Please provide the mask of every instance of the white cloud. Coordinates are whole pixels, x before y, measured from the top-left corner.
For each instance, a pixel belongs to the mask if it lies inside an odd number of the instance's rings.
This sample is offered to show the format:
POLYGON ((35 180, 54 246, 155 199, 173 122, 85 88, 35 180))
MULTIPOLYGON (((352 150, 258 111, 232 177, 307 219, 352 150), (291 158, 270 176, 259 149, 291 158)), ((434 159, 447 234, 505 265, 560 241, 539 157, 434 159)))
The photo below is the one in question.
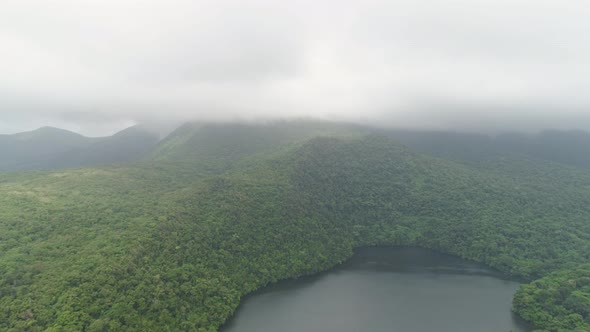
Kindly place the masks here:
POLYGON ((98 134, 111 123, 115 127, 152 118, 199 119, 221 119, 310 116, 405 126, 480 128, 489 127, 501 128, 518 123, 532 129, 549 126, 590 128, 590 96, 586 91, 590 83, 590 45, 584 40, 590 32, 590 6, 585 1, 489 0, 298 1, 178 0, 3 0, 0 7, 0 130, 7 131, 53 122, 98 134), (97 125, 95 113, 106 120, 97 125), (69 113, 91 115, 71 117, 69 113))

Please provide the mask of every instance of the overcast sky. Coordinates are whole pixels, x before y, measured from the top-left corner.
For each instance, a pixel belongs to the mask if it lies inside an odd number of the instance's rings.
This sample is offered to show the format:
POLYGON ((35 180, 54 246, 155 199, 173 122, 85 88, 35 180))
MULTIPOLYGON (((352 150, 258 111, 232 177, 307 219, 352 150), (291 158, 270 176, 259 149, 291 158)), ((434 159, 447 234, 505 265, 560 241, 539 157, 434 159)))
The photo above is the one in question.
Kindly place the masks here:
POLYGON ((252 120, 300 116, 371 123, 399 127, 455 128, 479 130, 534 130, 545 127, 590 129, 590 3, 586 0, 391 0, 387 1, 253 0, 0 0, 0 133, 9 133, 47 125, 58 126, 91 135, 107 134, 135 123, 159 123, 192 120, 252 120))

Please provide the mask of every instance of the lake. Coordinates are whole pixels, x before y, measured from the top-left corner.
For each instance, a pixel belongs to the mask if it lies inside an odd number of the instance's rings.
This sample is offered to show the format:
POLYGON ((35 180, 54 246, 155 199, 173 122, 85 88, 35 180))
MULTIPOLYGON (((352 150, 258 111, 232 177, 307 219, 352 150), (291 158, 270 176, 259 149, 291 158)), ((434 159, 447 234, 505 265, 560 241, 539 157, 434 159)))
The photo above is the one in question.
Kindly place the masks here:
POLYGON ((311 277, 282 281, 264 288, 245 298, 233 317, 223 328, 223 332, 388 332, 396 331, 411 332, 435 331, 440 332, 525 332, 533 329, 510 312, 512 297, 520 283, 507 279, 501 274, 482 265, 426 249, 397 247, 360 248, 350 260, 331 270, 311 277))

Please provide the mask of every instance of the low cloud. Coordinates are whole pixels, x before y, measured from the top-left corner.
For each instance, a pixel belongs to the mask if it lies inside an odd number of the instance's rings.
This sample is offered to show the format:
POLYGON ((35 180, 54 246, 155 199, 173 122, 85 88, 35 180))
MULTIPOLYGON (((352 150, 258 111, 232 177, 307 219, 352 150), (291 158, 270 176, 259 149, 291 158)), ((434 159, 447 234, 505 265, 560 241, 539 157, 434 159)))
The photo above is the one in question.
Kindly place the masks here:
POLYGON ((549 127, 590 129, 590 96, 586 91, 590 83, 590 45, 584 41, 590 30, 590 7, 584 1, 504 0, 451 0, 337 1, 139 0, 124 1, 106 0, 5 0, 0 7, 0 132, 12 132, 44 125, 55 125, 94 135, 106 134, 134 123, 178 122, 188 120, 248 120, 305 116, 392 126, 473 130, 535 130, 549 127))

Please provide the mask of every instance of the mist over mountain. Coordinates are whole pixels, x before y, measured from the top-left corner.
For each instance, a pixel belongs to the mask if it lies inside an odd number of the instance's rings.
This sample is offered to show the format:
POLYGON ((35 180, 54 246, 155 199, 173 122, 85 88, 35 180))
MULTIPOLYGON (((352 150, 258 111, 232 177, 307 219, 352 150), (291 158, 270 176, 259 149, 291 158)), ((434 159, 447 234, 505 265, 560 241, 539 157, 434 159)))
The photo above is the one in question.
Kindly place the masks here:
POLYGON ((454 131, 394 130, 380 130, 379 132, 392 138, 418 151, 449 159, 482 164, 502 157, 517 156, 556 162, 573 166, 586 168, 590 167, 590 133, 582 130, 559 130, 553 129, 533 133, 511 132, 496 134, 479 134, 454 131))
POLYGON ((10 135, 0 135, 0 171, 31 170, 43 170, 123 163, 140 159, 146 155, 157 143, 159 139, 157 134, 138 127, 130 127, 112 136, 95 138, 86 137, 66 130, 50 127, 43 127, 36 130, 10 135))
POLYGON ((317 136, 359 135, 376 134, 387 136, 419 152, 455 161, 481 164, 509 157, 523 157, 554 162, 576 167, 590 168, 590 132, 578 130, 545 130, 535 133, 510 132, 497 134, 484 134, 456 131, 393 129, 348 123, 306 119, 300 120, 257 122, 191 122, 181 125, 161 138, 154 127, 148 129, 141 126, 133 126, 107 137, 90 138, 66 130, 49 127, 45 127, 29 132, 0 136, 0 171, 61 169, 88 166, 120 164, 143 160, 203 161, 229 165, 247 155, 266 152, 282 145, 295 144, 317 136))
MULTIPOLYGON (((419 247, 487 266, 519 288, 498 312, 511 321, 510 310, 527 323, 521 331, 590 332, 590 42, 590 4, 581 0, 374 0, 352 1, 322 0, 2 0, 0 6, 0 332, 161 332, 219 332, 236 313, 246 296, 282 280, 314 275, 344 263, 361 247, 388 246, 419 247)), ((373 309, 399 310, 398 305, 377 305, 355 300, 322 316, 337 331, 371 329, 363 324, 342 324, 338 317, 354 318, 360 309, 373 321, 373 309)), ((424 288, 421 295, 438 296, 436 303, 462 308, 452 287, 424 288)), ((407 306, 416 322, 435 322, 423 306, 407 306)), ((488 298, 468 294, 487 308, 466 318, 492 317, 488 298)), ((394 317, 384 316, 387 329, 399 330, 394 317)), ((401 294, 374 289, 382 299, 401 294)), ((362 287, 347 287, 351 294, 368 291, 362 287)), ((438 265, 427 273, 449 273, 438 265)), ((442 320, 462 320, 439 313, 442 320)))
POLYGON ((448 0, 436 2, 426 0, 312 1, 225 0, 169 1, 155 0, 135 1, 7 0, 0 13, 3 56, 0 66, 0 133, 14 133, 49 125, 93 136, 106 136, 135 124, 198 121, 245 121, 286 119, 309 117, 399 128, 474 131, 538 131, 545 128, 590 130, 590 97, 584 92, 590 84, 589 66, 590 48, 582 39, 590 32, 590 9, 583 1, 487 0, 448 0))

